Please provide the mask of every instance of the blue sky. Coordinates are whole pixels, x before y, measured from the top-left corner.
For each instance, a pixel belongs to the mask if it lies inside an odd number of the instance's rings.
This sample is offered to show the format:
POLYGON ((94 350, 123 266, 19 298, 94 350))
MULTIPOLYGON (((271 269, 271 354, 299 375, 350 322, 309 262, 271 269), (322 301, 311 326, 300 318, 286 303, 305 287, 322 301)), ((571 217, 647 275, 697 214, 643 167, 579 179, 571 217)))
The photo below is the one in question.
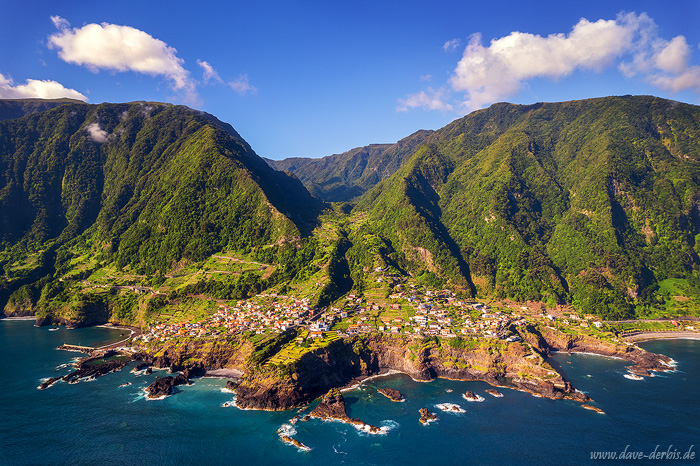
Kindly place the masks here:
POLYGON ((259 155, 275 159, 294 156, 321 157, 371 143, 395 142, 419 129, 437 129, 469 112, 502 101, 527 104, 542 101, 559 101, 622 94, 651 94, 695 104, 700 104, 700 1, 642 1, 470 2, 466 1, 242 2, 125 1, 114 2, 2 0, 0 23, 0 98, 73 96, 93 103, 144 100, 178 103, 204 110, 233 125, 259 155))

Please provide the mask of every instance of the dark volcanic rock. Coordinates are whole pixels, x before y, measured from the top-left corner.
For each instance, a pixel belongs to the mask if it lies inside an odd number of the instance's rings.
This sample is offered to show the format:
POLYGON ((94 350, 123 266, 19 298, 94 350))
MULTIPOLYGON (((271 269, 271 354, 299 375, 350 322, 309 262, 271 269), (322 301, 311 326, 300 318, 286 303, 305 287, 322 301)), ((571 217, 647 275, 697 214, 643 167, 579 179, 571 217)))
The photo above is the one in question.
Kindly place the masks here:
POLYGON ((334 388, 329 391, 324 397, 322 401, 310 414, 311 417, 315 417, 326 420, 338 420, 353 425, 362 429, 369 433, 379 433, 382 431, 375 426, 367 424, 358 419, 351 418, 347 415, 345 403, 344 399, 339 390, 334 388))
POLYGON ((403 396, 399 391, 389 388, 381 388, 383 389, 378 389, 378 392, 383 395, 390 399, 391 401, 395 402, 399 402, 404 401, 404 397, 403 396))
POLYGON ((226 383, 225 388, 229 390, 234 391, 238 387, 239 383, 236 382, 231 380, 228 380, 226 383))
POLYGON ((144 372, 145 375, 148 375, 152 373, 152 369, 151 367, 147 367, 144 372))
POLYGON ((473 391, 466 391, 463 396, 464 396, 465 399, 473 401, 477 401, 478 399, 477 395, 475 395, 473 391))
POLYGON ((153 364, 149 362, 143 362, 138 364, 137 364, 133 370, 134 371, 136 372, 144 370, 148 368, 153 364))
POLYGON ((100 364, 96 364, 92 358, 91 358, 80 363, 78 370, 75 371, 68 374, 61 379, 65 382, 77 382, 79 379, 93 377, 98 377, 114 371, 120 370, 122 368, 126 365, 126 361, 111 361, 100 364))
POLYGON ((59 375, 58 377, 54 377, 49 379, 41 384, 37 387, 38 389, 43 390, 49 387, 62 378, 59 375))
POLYGON ((176 376, 173 380, 173 386, 184 385, 189 385, 189 378, 183 373, 181 373, 176 376))
POLYGON ((159 398, 159 397, 171 395, 174 384, 174 379, 171 375, 166 377, 158 378, 150 385, 146 389, 147 394, 148 398, 159 398))
POLYGON ((331 389, 324 397, 322 401, 309 415, 323 419, 334 419, 343 420, 350 419, 347 414, 344 398, 338 389, 331 389))
POLYGON ((429 422, 437 419, 437 416, 433 413, 429 412, 427 408, 422 408, 418 411, 421 415, 421 416, 419 420, 422 424, 425 424, 429 422))

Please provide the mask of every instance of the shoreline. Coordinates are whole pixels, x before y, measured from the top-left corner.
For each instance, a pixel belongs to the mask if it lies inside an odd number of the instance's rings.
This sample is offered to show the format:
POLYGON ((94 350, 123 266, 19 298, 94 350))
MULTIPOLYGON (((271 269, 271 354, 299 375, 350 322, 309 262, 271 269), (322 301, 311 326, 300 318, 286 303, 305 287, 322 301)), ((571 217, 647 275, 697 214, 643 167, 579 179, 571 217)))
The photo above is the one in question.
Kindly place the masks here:
POLYGON ((227 369, 223 368, 219 369, 207 370, 202 377, 205 378, 231 379, 235 379, 240 380, 244 376, 244 372, 236 369, 227 369))
POLYGON ((36 321, 36 317, 34 316, 27 316, 13 317, 9 317, 5 316, 0 319, 0 320, 17 321, 36 321))
POLYGON ((416 382, 427 382, 415 379, 408 374, 404 372, 398 370, 390 369, 385 369, 387 370, 382 370, 377 374, 366 376, 357 377, 353 379, 343 387, 339 389, 341 393, 347 392, 358 388, 368 381, 378 378, 392 375, 401 374, 405 375, 409 377, 416 382))
POLYGON ((668 340, 673 339, 679 339, 700 340, 700 332, 684 331, 680 331, 676 332, 643 332, 630 337, 624 337, 624 340, 631 343, 638 343, 648 341, 659 340, 664 339, 668 340))

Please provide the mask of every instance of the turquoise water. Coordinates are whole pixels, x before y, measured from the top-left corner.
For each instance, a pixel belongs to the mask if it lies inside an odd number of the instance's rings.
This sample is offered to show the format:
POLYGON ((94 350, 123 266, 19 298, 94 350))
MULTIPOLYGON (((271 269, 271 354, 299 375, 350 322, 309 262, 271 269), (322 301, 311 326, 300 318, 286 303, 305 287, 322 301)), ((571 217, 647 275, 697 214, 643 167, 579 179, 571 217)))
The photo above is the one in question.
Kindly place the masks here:
POLYGON ((224 380, 202 378, 162 401, 146 401, 140 391, 163 372, 156 371, 150 376, 136 376, 127 369, 78 385, 59 383, 42 392, 36 389, 42 378, 65 374, 69 368, 56 368, 80 354, 54 350, 61 343, 89 345, 119 338, 119 331, 96 328, 51 331, 33 326, 31 322, 1 320, 0 325, 0 363, 5 377, 0 397, 0 465, 214 465, 227 464, 382 465, 521 464, 525 465, 636 464, 660 463, 699 464, 698 457, 693 461, 591 461, 590 451, 630 451, 677 450, 685 453, 692 444, 696 454, 700 445, 700 405, 698 401, 700 376, 700 341, 680 340, 643 343, 645 349, 666 354, 678 361, 678 371, 639 381, 625 379, 625 361, 585 355, 556 355, 553 359, 580 390, 587 391, 606 415, 582 409, 577 403, 539 398, 513 390, 499 389, 505 396, 497 399, 485 393, 487 383, 440 380, 420 384, 401 374, 367 381, 365 389, 345 392, 349 415, 389 430, 385 435, 367 435, 345 424, 315 420, 295 424, 295 438, 313 449, 304 453, 279 441, 277 429, 296 413, 292 412, 273 413, 220 407, 233 396, 221 391, 224 380), (381 386, 399 389, 408 400, 396 404, 376 392, 381 386), (423 427, 418 421, 418 410, 424 406, 439 415, 439 421, 423 427), (440 412, 435 403, 457 403, 467 411, 461 415, 440 412), (466 402, 460 394, 469 389, 486 398, 482 403, 466 402))

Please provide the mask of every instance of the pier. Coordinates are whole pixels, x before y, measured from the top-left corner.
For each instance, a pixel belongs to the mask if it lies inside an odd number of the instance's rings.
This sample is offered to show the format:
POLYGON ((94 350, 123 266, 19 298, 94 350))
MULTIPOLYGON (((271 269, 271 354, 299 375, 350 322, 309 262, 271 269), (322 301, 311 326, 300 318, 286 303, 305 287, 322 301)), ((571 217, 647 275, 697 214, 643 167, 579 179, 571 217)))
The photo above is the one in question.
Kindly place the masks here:
POLYGON ((60 346, 56 349, 62 350, 71 351, 81 352, 90 354, 98 348, 76 345, 64 344, 60 346))

